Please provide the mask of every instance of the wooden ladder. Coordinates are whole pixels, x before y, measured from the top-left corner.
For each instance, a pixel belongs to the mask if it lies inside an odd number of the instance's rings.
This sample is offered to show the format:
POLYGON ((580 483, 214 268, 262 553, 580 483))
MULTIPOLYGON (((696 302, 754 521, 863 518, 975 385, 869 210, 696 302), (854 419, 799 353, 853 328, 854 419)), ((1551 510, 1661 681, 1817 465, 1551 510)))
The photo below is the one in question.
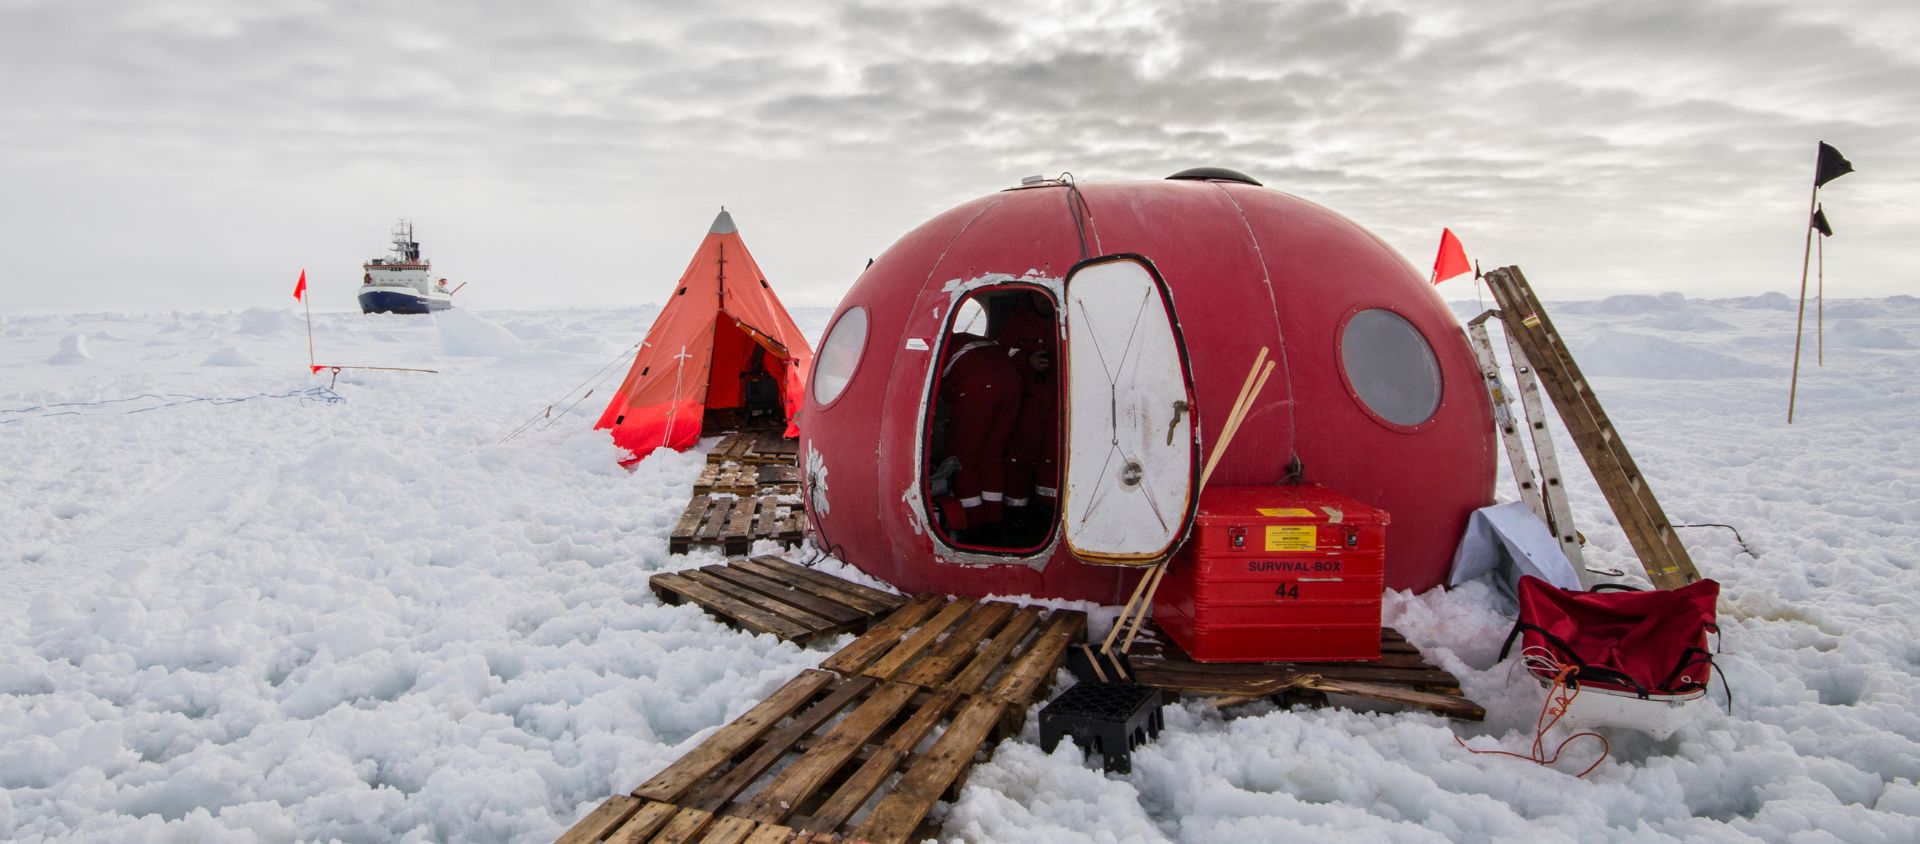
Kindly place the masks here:
POLYGON ((1677 588, 1701 579, 1699 573, 1627 449, 1534 292, 1517 266, 1488 271, 1484 276, 1497 301, 1508 339, 1516 343, 1539 377, 1654 586, 1661 589, 1677 588))

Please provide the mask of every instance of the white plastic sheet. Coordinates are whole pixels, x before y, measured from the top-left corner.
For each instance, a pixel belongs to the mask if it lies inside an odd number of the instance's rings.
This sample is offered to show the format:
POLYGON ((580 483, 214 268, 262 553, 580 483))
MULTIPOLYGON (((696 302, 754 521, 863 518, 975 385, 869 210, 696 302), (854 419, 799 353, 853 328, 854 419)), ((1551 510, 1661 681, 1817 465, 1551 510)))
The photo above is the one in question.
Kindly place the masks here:
POLYGON ((1530 574, 1563 589, 1578 590, 1582 588, 1577 574, 1546 525, 1522 502, 1510 502, 1476 510, 1472 515, 1455 555, 1447 586, 1454 587, 1493 571, 1493 585, 1510 597, 1516 597, 1519 578, 1530 574))

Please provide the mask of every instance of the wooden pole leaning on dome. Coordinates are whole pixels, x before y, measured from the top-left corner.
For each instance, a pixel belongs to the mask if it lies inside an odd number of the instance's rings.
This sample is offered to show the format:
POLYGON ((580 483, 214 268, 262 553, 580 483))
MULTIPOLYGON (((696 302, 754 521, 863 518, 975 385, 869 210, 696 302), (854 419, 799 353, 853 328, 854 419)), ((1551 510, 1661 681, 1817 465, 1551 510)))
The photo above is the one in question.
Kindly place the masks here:
MULTIPOLYGON (((1268 360, 1269 348, 1263 346, 1248 374, 1223 426, 1220 439, 1207 460, 1193 493, 1196 498, 1200 495, 1251 407, 1254 399, 1262 390, 1275 365, 1274 361, 1268 360)), ((1102 654, 1110 654, 1122 627, 1131 627, 1121 647, 1122 654, 1130 651, 1171 557, 1160 561, 1142 578, 1100 648, 1102 654)))
POLYGON ((1696 567, 1603 408, 1535 294, 1517 267, 1504 267, 1484 274, 1497 302, 1509 341, 1517 341, 1560 415, 1653 585, 1660 589, 1673 589, 1701 579, 1696 567))

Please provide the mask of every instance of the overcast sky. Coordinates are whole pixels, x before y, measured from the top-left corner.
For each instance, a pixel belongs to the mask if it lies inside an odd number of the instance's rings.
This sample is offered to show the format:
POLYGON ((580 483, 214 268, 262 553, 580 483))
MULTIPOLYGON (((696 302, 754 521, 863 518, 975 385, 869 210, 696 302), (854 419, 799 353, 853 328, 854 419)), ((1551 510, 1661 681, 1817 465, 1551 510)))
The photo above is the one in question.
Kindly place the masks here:
MULTIPOLYGON (((410 217, 439 275, 470 283, 461 301, 476 309, 659 302, 723 204, 789 305, 833 305, 869 258, 936 212, 1035 174, 1070 171, 1083 180, 1158 178, 1192 165, 1225 165, 1343 213, 1380 234, 1425 272, 1445 225, 1486 265, 1519 263, 1550 299, 1675 290, 1708 297, 1796 289, 1816 141, 1835 143, 1859 170, 1822 191, 1837 236, 1827 244, 1828 291, 1840 296, 1920 293, 1920 4, 1907 0, 1860 2, 1169 2, 757 3, 505 2, 125 2, 0 0, 0 312, 213 309, 285 303, 297 271, 309 270, 317 309, 351 309, 361 261, 380 253, 394 218, 410 217)), ((1471 282, 1454 281, 1442 293, 1471 298, 1471 282)))

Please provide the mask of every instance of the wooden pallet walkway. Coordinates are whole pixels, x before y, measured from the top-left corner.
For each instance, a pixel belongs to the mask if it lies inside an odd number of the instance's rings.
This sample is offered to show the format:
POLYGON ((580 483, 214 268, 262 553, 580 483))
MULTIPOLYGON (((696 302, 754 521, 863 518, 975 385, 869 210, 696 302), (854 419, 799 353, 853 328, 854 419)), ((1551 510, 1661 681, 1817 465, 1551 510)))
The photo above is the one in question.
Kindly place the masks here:
POLYGON ((785 439, 777 429, 729 431, 708 455, 708 463, 694 483, 692 497, 670 534, 668 548, 670 554, 682 554, 696 547, 717 547, 729 555, 745 555, 756 540, 767 539, 791 548, 804 538, 806 527, 804 511, 799 498, 799 470, 795 463, 795 442, 785 439))
POLYGON ((1071 643, 1085 640, 1086 615, 1071 611, 1054 611, 1002 602, 921 594, 821 664, 823 668, 846 674, 907 683, 935 691, 966 695, 983 695, 1012 707, 1001 730, 1015 730, 1024 719, 1026 706, 1046 695, 1071 643))
POLYGON ((906 597, 874 589, 772 556, 762 556, 704 567, 654 575, 649 586, 663 601, 674 605, 689 600, 735 625, 754 633, 769 633, 780 638, 803 643, 819 637, 867 629, 875 619, 892 612, 909 601, 906 597))
POLYGON ((729 555, 746 555, 755 541, 765 539, 790 547, 799 543, 805 535, 805 514, 797 493, 781 488, 759 488, 749 496, 725 493, 696 493, 670 533, 668 548, 670 554, 682 554, 695 547, 717 547, 729 555))
POLYGON ((599 842, 674 842, 699 841, 721 844, 837 844, 843 840, 829 833, 808 833, 778 824, 764 824, 741 818, 725 817, 714 820, 709 813, 623 795, 618 795, 604 802, 559 838, 555 844, 595 844, 599 842), (688 827, 703 820, 710 822, 696 833, 700 838, 686 837, 688 827), (689 816, 684 820, 679 817, 683 812, 689 816))
POLYGON ((1221 705, 1231 705, 1271 696, 1287 702, 1326 703, 1328 693, 1414 706, 1460 720, 1484 720, 1485 708, 1463 696, 1456 676, 1426 661, 1419 649, 1390 627, 1382 629, 1382 655, 1379 661, 1324 663, 1201 663, 1193 661, 1163 631, 1149 622, 1130 654, 1132 670, 1140 683, 1177 694, 1208 696, 1221 705))
POLYGON ((769 486, 789 486, 797 490, 800 477, 800 471, 796 465, 784 464, 765 464, 758 466, 756 483, 762 487, 769 486))
POLYGON ((1086 619, 1082 613, 922 595, 907 603, 816 669, 808 669, 625 796, 613 797, 591 812, 560 839, 565 844, 589 844, 600 841, 751 842, 859 841, 877 844, 921 840, 933 804, 957 794, 973 764, 991 750, 1046 691, 1071 642, 1084 635, 1086 619))
POLYGON ((740 495, 751 495, 759 491, 761 485, 761 467, 729 461, 720 463, 708 462, 692 487, 696 496, 714 493, 726 493, 740 495))
POLYGON ((733 462, 756 465, 769 464, 792 464, 796 463, 797 441, 784 438, 780 430, 770 429, 727 432, 721 441, 707 456, 708 462, 733 462))

